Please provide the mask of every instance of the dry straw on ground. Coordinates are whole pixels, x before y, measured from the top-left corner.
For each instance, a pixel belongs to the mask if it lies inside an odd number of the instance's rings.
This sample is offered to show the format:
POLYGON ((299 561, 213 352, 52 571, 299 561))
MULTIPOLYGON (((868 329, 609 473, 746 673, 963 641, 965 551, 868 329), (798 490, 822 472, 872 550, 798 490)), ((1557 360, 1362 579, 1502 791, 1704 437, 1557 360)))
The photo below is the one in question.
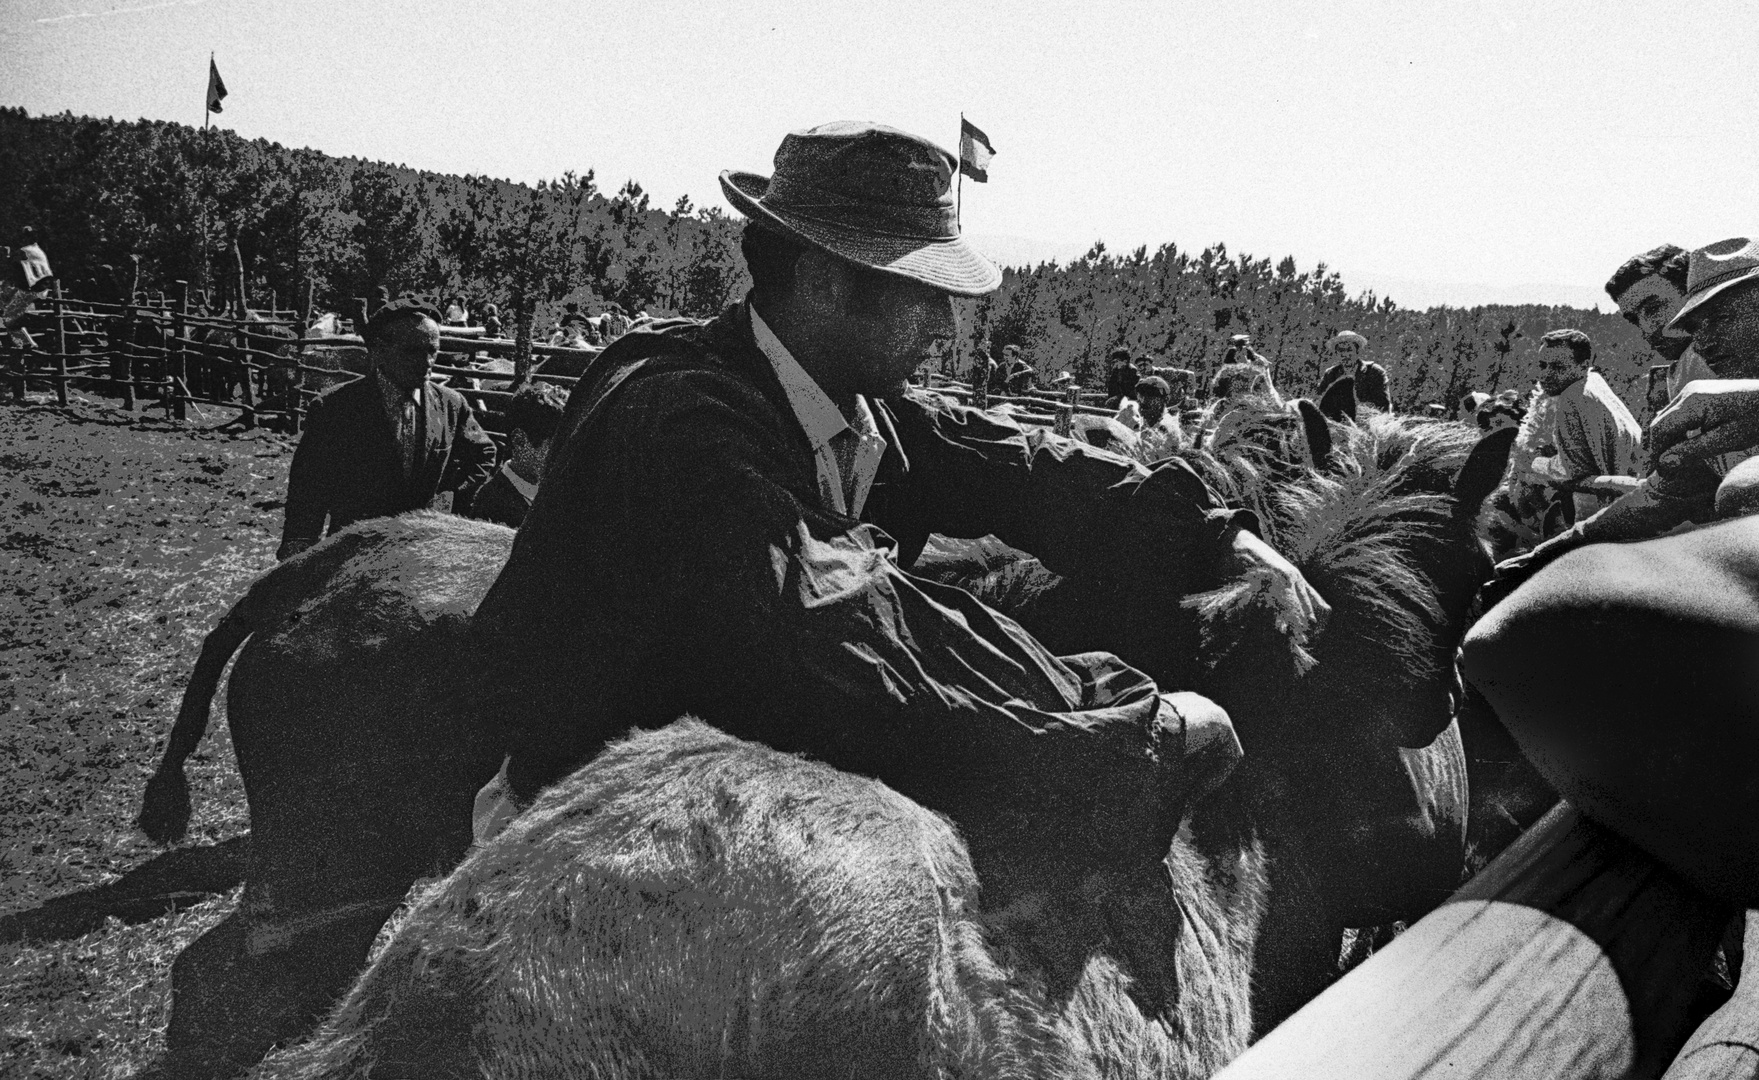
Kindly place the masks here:
POLYGON ((131 415, 89 398, 60 410, 37 398, 26 404, 0 403, 0 1077, 119 1077, 131 1075, 162 1050, 171 962, 182 947, 223 918, 235 902, 248 817, 225 726, 223 694, 216 704, 213 728, 189 769, 196 812, 183 850, 166 855, 135 832, 132 819, 203 637, 256 574, 272 565, 291 446, 273 434, 205 432, 131 415))

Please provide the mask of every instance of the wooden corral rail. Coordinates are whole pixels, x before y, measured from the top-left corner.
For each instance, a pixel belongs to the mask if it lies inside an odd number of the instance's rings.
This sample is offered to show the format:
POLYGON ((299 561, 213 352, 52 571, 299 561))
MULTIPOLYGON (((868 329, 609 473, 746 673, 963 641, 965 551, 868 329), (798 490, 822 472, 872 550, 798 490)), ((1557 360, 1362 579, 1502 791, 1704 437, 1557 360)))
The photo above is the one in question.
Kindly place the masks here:
MULTIPOLYGON (((117 304, 64 297, 59 290, 22 323, 34 344, 24 349, 0 335, 0 383, 10 383, 14 397, 22 401, 29 384, 48 384, 65 405, 69 386, 78 385, 118 398, 130 410, 149 402, 184 420, 192 407, 206 420, 205 406, 238 410, 231 421, 251 428, 264 421, 292 434, 299 431, 309 402, 327 388, 364 375, 364 339, 350 332, 313 335, 308 328, 312 311, 253 310, 248 319, 191 310, 187 283, 179 282, 175 298, 135 296, 135 302, 117 304)), ((515 340, 484 337, 481 328, 443 326, 440 359, 433 372, 467 394, 490 435, 504 435, 503 410, 514 372, 477 367, 493 360, 517 362, 515 340)), ((1007 405, 1018 422, 1067 429, 1071 414, 1113 415, 1089 396, 1073 390, 1067 394, 982 395, 985 407, 1007 405)), ((569 387, 600 350, 530 343, 534 379, 569 387)), ((933 390, 969 404, 973 389, 936 375, 928 383, 933 390)))
MULTIPOLYGON (((1672 871, 1567 805, 1561 805, 1442 906, 1287 1020, 1221 1073, 1216 1080, 1323 1080, 1540 1077, 1556 1080, 1660 1076, 1689 1034, 1689 1006, 1734 910, 1703 896, 1672 871)), ((1717 1034, 1702 1032, 1690 1046, 1718 1060, 1717 1034)), ((1697 1071, 1668 1076, 1738 1075, 1697 1071)))
MULTIPOLYGON (((312 335, 307 328, 309 311, 253 310, 249 319, 190 310, 187 284, 180 282, 177 299, 143 298, 124 304, 72 299, 57 291, 21 323, 31 344, 23 348, 9 336, 0 336, 0 384, 10 384, 15 399, 23 399, 30 384, 49 385, 63 404, 72 385, 119 398, 129 410, 150 403, 183 420, 192 406, 206 420, 205 406, 238 410, 231 421, 252 427, 263 421, 297 433, 309 402, 326 387, 358 378, 365 372, 363 339, 352 333, 312 335)), ((493 384, 510 382, 513 373, 476 370, 477 361, 515 355, 514 340, 483 338, 480 328, 447 327, 436 372, 470 394, 491 434, 501 435, 501 405, 511 394, 493 384), (478 379, 490 385, 479 390, 473 383, 478 379)), ((539 368, 534 378, 567 386, 597 351, 533 344, 530 350, 539 368), (567 374, 544 372, 543 366, 560 366, 567 374)))

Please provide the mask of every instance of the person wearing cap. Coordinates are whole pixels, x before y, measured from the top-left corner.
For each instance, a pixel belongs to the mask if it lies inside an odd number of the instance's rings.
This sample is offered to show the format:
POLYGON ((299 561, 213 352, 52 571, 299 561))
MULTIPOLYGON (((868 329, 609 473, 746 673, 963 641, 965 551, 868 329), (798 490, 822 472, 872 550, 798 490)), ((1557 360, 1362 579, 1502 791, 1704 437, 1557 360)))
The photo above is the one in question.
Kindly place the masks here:
POLYGON ((365 335, 371 374, 328 391, 312 403, 290 468, 282 541, 276 558, 286 560, 354 521, 442 505, 449 500, 452 509, 464 513, 475 493, 493 475, 496 447, 477 422, 463 396, 451 388, 431 383, 428 377, 439 346, 440 313, 425 301, 403 297, 381 306, 367 324, 365 335))
POLYGON ((1299 572, 1249 532, 1183 462, 1156 470, 902 386, 907 375, 954 338, 954 298, 994 291, 1001 273, 961 238, 951 187, 957 159, 930 141, 879 124, 835 123, 786 136, 770 177, 731 171, 720 176, 728 200, 748 219, 741 246, 754 283, 749 295, 709 322, 677 321, 616 340, 582 375, 519 542, 472 620, 483 673, 468 691, 507 752, 506 797, 523 804, 632 726, 659 727, 688 712, 732 734, 879 779, 959 825, 984 885, 986 907, 1105 872, 1148 883, 1170 902, 1163 861, 1184 802, 1219 780, 1239 751, 1226 716, 1212 701, 1162 688, 1107 653, 1058 656, 968 594, 907 573, 930 534, 999 537, 1056 567, 1134 566, 1144 559, 1198 583, 1236 572, 1268 575, 1276 605, 1304 636, 1326 610, 1299 572), (519 664, 493 661, 511 649, 519 664))
POLYGON ((1347 330, 1339 333, 1330 340, 1329 347, 1337 362, 1324 370, 1315 395, 1320 396, 1334 383, 1345 377, 1353 378, 1356 401, 1388 413, 1392 410, 1387 384, 1387 373, 1381 365, 1365 358, 1367 339, 1357 332, 1347 330))

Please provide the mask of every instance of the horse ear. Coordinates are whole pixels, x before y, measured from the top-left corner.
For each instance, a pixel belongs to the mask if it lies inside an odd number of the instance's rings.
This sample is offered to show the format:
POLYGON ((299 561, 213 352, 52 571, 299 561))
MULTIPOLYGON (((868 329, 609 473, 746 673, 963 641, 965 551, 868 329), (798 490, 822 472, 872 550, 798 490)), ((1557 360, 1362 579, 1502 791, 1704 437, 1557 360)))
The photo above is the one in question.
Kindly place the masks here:
POLYGON ((1332 384, 1321 397, 1319 404, 1319 410, 1323 416, 1337 422, 1355 422, 1357 415, 1357 402, 1353 378, 1345 377, 1332 384))
POLYGON ((1500 483, 1505 472, 1517 432, 1516 428, 1505 428, 1486 435, 1477 442, 1455 478, 1453 487, 1457 513, 1475 513, 1482 503, 1500 483))
POLYGON ((1316 469, 1325 470, 1333 447, 1333 441, 1328 423, 1320 409, 1307 399, 1301 398, 1296 401, 1306 438, 1312 463, 1316 469))

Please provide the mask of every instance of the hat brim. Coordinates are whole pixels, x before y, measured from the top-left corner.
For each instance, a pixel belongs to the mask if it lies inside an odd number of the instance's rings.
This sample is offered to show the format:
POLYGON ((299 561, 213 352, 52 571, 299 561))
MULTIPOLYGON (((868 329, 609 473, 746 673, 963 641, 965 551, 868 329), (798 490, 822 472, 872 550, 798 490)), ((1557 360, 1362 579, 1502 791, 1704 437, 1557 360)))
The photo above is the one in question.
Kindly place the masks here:
POLYGON ((770 224, 838 258, 857 265, 910 279, 950 294, 975 297, 995 291, 1001 283, 1001 271, 960 237, 944 240, 934 240, 878 234, 856 228, 829 224, 774 210, 761 201, 769 186, 769 178, 744 172, 723 171, 719 178, 727 199, 743 216, 770 224))
POLYGON ((1752 280, 1759 275, 1759 266, 1753 266, 1742 274, 1718 283, 1714 286, 1694 296, 1689 296, 1664 329, 1669 330, 1679 329, 1682 321, 1713 298, 1732 287, 1752 280))

